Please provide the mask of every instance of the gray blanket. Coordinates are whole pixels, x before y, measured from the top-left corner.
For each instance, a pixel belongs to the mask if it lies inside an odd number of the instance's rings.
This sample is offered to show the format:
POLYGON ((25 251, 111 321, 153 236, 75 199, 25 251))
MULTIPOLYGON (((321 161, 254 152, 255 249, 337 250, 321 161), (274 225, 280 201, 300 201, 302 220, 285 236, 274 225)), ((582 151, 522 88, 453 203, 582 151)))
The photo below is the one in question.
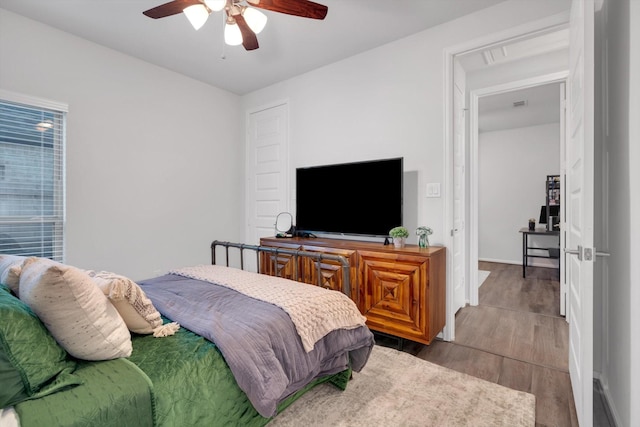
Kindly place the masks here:
POLYGON ((311 352, 306 352, 290 318, 283 310, 273 305, 253 299, 230 289, 207 282, 170 274, 138 283, 162 314, 189 330, 203 336, 216 344, 225 358, 240 388, 245 392, 257 411, 264 417, 274 417, 279 402, 317 377, 334 374, 350 367, 357 372, 364 367, 374 344, 373 336, 367 327, 333 331, 320 340, 311 352))

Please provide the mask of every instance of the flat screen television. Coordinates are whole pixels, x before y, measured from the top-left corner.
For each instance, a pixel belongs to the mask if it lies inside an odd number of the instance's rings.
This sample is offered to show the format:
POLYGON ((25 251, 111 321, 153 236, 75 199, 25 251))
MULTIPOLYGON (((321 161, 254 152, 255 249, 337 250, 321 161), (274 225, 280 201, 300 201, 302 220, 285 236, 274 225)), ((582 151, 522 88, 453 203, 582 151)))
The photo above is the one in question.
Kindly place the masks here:
POLYGON ((333 233, 349 235, 386 236, 391 228, 402 225, 403 219, 403 158, 398 158, 300 168, 296 169, 296 228, 298 232, 317 233, 333 233))

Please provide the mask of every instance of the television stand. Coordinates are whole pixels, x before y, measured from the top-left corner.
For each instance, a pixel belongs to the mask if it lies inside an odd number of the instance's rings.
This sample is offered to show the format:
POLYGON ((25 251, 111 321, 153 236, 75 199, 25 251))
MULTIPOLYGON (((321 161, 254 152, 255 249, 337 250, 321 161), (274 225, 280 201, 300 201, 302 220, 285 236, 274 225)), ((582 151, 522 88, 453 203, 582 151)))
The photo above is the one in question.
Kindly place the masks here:
MULTIPOLYGON (((351 291, 349 296, 367 319, 370 330, 429 345, 445 325, 446 313, 445 297, 446 291, 446 248, 437 246, 422 249, 416 245, 407 245, 403 248, 397 248, 393 245, 381 246, 379 242, 368 242, 342 239, 318 238, 308 239, 296 237, 290 239, 262 238, 259 245, 273 247, 341 255, 349 260, 351 291)), ((343 268, 341 264, 328 260, 300 260, 290 254, 261 253, 260 272, 275 274, 306 283, 318 285, 319 274, 324 287, 342 292, 343 268), (294 278, 294 263, 298 264, 299 276, 294 278)))

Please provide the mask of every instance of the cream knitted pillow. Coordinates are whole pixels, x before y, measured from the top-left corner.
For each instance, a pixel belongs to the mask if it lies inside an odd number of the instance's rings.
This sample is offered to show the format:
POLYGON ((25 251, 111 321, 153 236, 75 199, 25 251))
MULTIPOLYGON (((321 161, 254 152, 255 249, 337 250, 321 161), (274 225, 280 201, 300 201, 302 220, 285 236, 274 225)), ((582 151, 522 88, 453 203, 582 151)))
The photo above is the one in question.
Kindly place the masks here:
POLYGON ((126 325, 115 308, 87 274, 77 268, 42 258, 28 258, 23 264, 20 279, 20 297, 38 316, 59 344, 66 349, 68 353, 79 359, 94 360, 104 360, 130 356, 132 349, 131 337, 126 325))
POLYGON ((149 334, 153 333, 155 329, 162 325, 162 320, 160 314, 153 305, 151 301, 137 284, 128 278, 114 273, 103 271, 98 272, 92 271, 87 271, 88 275, 93 279, 98 286, 116 308, 125 322, 130 331, 140 334, 149 334))

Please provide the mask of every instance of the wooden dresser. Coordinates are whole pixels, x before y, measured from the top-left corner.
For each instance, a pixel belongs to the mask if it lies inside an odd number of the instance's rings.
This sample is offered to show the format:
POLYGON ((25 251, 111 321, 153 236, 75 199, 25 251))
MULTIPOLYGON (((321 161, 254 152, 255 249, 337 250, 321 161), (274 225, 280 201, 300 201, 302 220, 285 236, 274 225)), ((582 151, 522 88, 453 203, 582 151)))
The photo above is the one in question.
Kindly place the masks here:
MULTIPOLYGON (((426 344, 430 343, 443 328, 445 323, 446 267, 446 249, 442 247, 419 248, 415 245, 408 245, 404 248, 398 249, 391 245, 386 246, 381 243, 322 238, 262 238, 259 244, 266 246, 343 255, 350 260, 351 299, 356 303, 361 313, 367 317, 367 325, 372 330, 426 344)), ((306 260, 308 265, 298 265, 300 273, 299 281, 318 285, 318 274, 322 275, 321 286, 342 291, 342 266, 338 263, 323 260, 320 265, 315 261, 306 260)), ((294 258, 285 254, 261 253, 261 272, 292 278, 294 258)))

